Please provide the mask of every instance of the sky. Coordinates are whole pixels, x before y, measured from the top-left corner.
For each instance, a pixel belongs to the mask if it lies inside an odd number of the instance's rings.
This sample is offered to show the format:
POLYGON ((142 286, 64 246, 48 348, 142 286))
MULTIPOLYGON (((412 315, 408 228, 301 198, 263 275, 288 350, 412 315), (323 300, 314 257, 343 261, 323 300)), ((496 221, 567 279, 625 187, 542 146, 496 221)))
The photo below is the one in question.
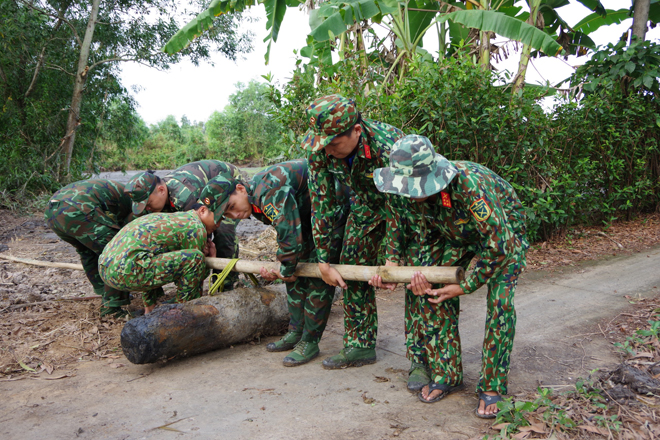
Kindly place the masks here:
MULTIPOLYGON (((271 74, 276 82, 287 83, 295 66, 296 58, 294 51, 305 45, 305 40, 309 30, 307 14, 294 8, 288 8, 276 43, 272 44, 269 66, 265 64, 266 43, 262 42, 267 33, 265 27, 265 9, 261 4, 245 13, 260 19, 246 26, 254 32, 253 51, 234 62, 227 59, 218 54, 213 55, 215 66, 205 63, 196 66, 186 61, 173 65, 169 70, 161 71, 134 63, 124 63, 122 67, 122 79, 125 86, 130 87, 136 86, 140 90, 134 94, 139 106, 138 112, 147 124, 154 124, 172 114, 180 121, 184 114, 190 121, 206 121, 214 111, 222 111, 227 104, 229 96, 235 91, 235 84, 239 82, 247 83, 252 79, 263 81, 262 75, 271 74)), ((588 57, 572 58, 567 61, 557 58, 544 57, 532 61, 527 73, 526 83, 544 83, 549 80, 552 85, 570 76, 575 67, 587 61, 588 57)), ((590 35, 596 44, 602 45, 615 41, 631 26, 632 18, 618 25, 602 27, 590 35)), ((569 25, 574 25, 591 12, 575 0, 558 10, 569 25)), ((498 70, 507 69, 513 73, 517 71, 519 55, 513 52, 509 59, 495 65, 498 70)), ((607 9, 628 8, 629 0, 601 0, 607 9)), ((437 39, 430 31, 424 41, 424 48, 433 53, 437 52, 437 39)), ((647 39, 660 40, 660 25, 647 33, 647 39)))

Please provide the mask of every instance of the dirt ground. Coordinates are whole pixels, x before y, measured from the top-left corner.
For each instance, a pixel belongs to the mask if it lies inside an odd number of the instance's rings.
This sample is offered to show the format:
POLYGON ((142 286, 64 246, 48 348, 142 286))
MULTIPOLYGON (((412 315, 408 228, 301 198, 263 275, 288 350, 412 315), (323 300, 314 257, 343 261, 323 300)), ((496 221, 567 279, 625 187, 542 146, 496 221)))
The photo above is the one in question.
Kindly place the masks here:
MULTIPOLYGON (((408 365, 403 337, 403 290, 377 294, 379 321, 378 364, 358 369, 330 372, 320 369, 320 360, 341 348, 342 316, 340 304, 336 303, 321 348, 323 352, 318 360, 294 370, 281 367, 281 355, 266 353, 263 346, 275 337, 171 363, 136 366, 125 361, 118 342, 123 320, 98 318, 99 302, 82 272, 31 266, 0 260, 0 388, 4 397, 0 405, 0 438, 47 436, 51 438, 158 438, 185 433, 202 438, 324 438, 336 434, 341 438, 474 438, 495 432, 471 414, 476 402, 473 392, 478 376, 485 305, 483 291, 462 299, 461 331, 467 390, 434 405, 425 405, 404 390, 408 365)), ((522 396, 541 385, 562 389, 595 368, 617 363, 620 359, 611 344, 622 339, 629 325, 620 323, 636 298, 657 296, 660 283, 660 217, 656 214, 602 228, 579 229, 559 240, 536 244, 528 254, 529 271, 522 277, 516 300, 519 317, 511 378, 510 394, 522 396)), ((22 217, 0 210, 0 252, 18 257, 51 261, 79 263, 75 250, 50 232, 39 215, 22 217)), ((260 228, 257 223, 242 222, 242 259, 273 259, 275 244, 273 230, 260 228)))

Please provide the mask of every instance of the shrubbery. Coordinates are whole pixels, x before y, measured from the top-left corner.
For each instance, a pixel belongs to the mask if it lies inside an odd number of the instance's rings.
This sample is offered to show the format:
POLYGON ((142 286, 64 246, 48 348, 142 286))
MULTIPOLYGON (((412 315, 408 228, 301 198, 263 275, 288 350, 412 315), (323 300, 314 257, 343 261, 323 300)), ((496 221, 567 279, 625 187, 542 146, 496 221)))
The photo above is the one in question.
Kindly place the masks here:
MULTIPOLYGON (((565 99, 550 112, 544 112, 538 101, 543 90, 534 88, 513 99, 509 88, 495 86, 497 75, 475 64, 467 57, 458 56, 436 63, 424 62, 412 65, 407 77, 392 94, 357 94, 359 78, 342 76, 317 88, 307 102, 325 93, 339 93, 356 98, 364 115, 402 128, 407 134, 416 133, 430 137, 438 152, 453 160, 470 160, 484 164, 512 183, 527 209, 529 234, 534 241, 565 232, 568 227, 577 223, 609 223, 615 219, 658 209, 660 189, 660 154, 658 148, 660 125, 656 119, 660 113, 656 94, 658 78, 641 72, 636 82, 634 65, 658 65, 658 60, 648 59, 658 53, 657 47, 646 42, 633 44, 628 50, 621 46, 606 48, 606 55, 596 54, 592 65, 588 63, 575 74, 574 83, 588 82, 599 77, 599 86, 578 101, 565 99), (602 73, 615 70, 622 75, 606 76, 602 73)), ((300 69, 283 91, 272 91, 282 121, 306 119, 297 98, 300 90, 308 90, 313 77, 300 69)), ((302 125, 295 133, 285 132, 285 139, 300 138, 307 127, 302 125)))
POLYGON ((173 169, 190 162, 206 159, 215 159, 240 164, 261 164, 286 160, 289 156, 280 139, 281 125, 271 116, 273 105, 266 97, 269 90, 265 84, 252 81, 246 85, 238 83, 236 92, 230 96, 230 102, 222 112, 215 111, 206 122, 191 122, 184 116, 179 124, 173 116, 168 117, 147 129, 146 127, 132 139, 111 140, 101 143, 100 166, 107 170, 132 169, 173 169))

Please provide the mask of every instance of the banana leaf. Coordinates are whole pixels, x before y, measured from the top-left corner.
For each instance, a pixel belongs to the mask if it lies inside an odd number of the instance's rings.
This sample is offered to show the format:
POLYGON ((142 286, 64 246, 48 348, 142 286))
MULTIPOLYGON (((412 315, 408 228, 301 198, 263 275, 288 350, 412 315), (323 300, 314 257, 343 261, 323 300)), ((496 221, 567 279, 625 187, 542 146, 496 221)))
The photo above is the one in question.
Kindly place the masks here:
POLYGON ((552 37, 541 30, 531 25, 496 11, 474 10, 465 10, 463 11, 456 11, 442 16, 437 19, 438 23, 450 20, 470 28, 475 28, 481 31, 489 31, 510 39, 522 42, 553 57, 563 49, 552 37))
POLYGON ((573 27, 574 30, 589 34, 593 32, 602 26, 617 24, 631 17, 629 9, 610 10, 608 9, 605 16, 595 13, 589 15, 583 19, 573 27))

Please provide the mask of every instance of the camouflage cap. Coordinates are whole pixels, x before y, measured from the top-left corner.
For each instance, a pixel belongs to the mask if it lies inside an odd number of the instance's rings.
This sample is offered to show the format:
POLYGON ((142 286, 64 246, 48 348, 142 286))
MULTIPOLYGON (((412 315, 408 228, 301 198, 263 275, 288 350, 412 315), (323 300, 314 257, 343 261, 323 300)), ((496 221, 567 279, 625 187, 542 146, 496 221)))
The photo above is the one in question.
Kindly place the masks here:
POLYGON ((217 223, 223 218, 224 212, 230 196, 234 191, 238 183, 242 183, 238 180, 232 179, 228 179, 218 176, 209 181, 206 186, 202 189, 198 202, 208 207, 210 211, 214 213, 214 221, 217 223))
POLYGON ((407 197, 417 198, 428 197, 445 189, 457 173, 457 169, 442 155, 435 153, 434 148, 427 137, 416 135, 408 135, 398 140, 393 146, 390 153, 390 167, 375 169, 374 174, 374 179, 377 189, 382 192, 401 195, 407 197))
POLYGON ((155 188, 159 178, 154 174, 147 171, 136 174, 125 186, 124 193, 128 194, 132 201, 132 209, 134 215, 140 215, 145 209, 151 194, 155 188))
POLYGON ((344 132, 354 125, 359 119, 359 114, 356 107, 355 101, 337 94, 333 94, 318 98, 307 108, 306 112, 309 122, 310 129, 306 134, 301 146, 302 150, 317 151, 326 147, 336 136, 344 132))

